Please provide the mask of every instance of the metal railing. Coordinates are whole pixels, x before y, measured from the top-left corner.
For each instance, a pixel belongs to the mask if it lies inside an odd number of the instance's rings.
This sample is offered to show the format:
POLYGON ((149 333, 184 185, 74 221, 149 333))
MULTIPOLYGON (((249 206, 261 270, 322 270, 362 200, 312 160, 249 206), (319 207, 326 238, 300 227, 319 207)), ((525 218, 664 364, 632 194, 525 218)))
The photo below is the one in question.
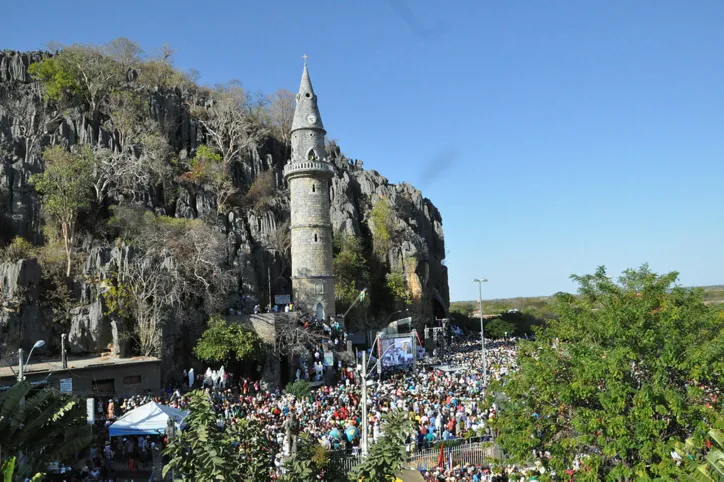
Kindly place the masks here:
POLYGON ((291 173, 303 171, 313 170, 320 171, 325 171, 330 173, 334 173, 334 168, 330 163, 322 161, 300 161, 288 163, 284 166, 283 173, 286 176, 291 173))
MULTIPOLYGON (((504 454, 497 444, 491 441, 476 441, 472 442, 466 441, 459 445, 451 446, 443 446, 442 450, 444 467, 447 467, 449 463, 453 466, 469 463, 478 466, 488 464, 499 464, 506 459, 504 454)), ((432 469, 438 466, 441 451, 440 447, 414 451, 418 447, 411 443, 408 447, 408 456, 406 462, 409 468, 418 470, 423 469, 432 469)), ((333 457, 334 462, 347 473, 362 462, 362 455, 352 455, 345 452, 334 452, 333 457)))

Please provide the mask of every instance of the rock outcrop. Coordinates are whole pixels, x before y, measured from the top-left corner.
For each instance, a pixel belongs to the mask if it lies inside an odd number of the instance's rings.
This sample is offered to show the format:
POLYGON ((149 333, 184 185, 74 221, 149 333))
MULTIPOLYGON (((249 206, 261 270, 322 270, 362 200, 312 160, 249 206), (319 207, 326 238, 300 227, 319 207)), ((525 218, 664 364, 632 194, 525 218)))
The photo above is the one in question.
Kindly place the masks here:
MULTIPOLYGON (((386 253, 388 267, 404 273, 415 300, 412 310, 419 322, 445 316, 449 302, 447 273, 441 215, 429 199, 408 183, 391 184, 377 172, 363 169, 361 162, 348 160, 333 143, 327 152, 336 169, 331 188, 331 216, 334 232, 358 236, 370 236, 365 223, 373 204, 383 196, 395 206, 395 220, 402 240, 386 253)), ((237 208, 220 217, 216 215, 216 198, 204 190, 194 191, 180 184, 173 185, 174 195, 160 188, 150 191, 141 202, 156 213, 182 218, 218 218, 217 227, 228 238, 229 262, 240 270, 239 291, 254 301, 266 295, 270 275, 274 292, 288 292, 290 284, 284 273, 287 264, 272 247, 271 239, 276 229, 288 218, 289 200, 282 174, 286 150, 272 137, 247 152, 244 162, 234 166, 233 181, 244 192, 261 172, 272 170, 279 194, 271 207, 261 212, 237 208)), ((27 141, 18 130, 18 120, 0 104, 0 247, 15 236, 22 236, 34 243, 42 244, 43 235, 39 197, 29 182, 30 176, 43 170, 38 148, 28 152, 27 141)), ((102 280, 109 276, 108 268, 127 259, 129 249, 97 244, 97 240, 81 249, 86 257, 84 269, 76 278, 77 305, 71 312, 71 327, 54 327, 46 337, 58 337, 61 330, 68 331, 71 350, 76 351, 101 351, 114 341, 113 322, 106 314, 100 297, 102 280)), ((21 288, 38 291, 41 274, 36 260, 24 260, 16 263, 0 264, 3 307, 0 313, 0 334, 14 333, 15 344, 49 328, 37 295, 24 297, 21 305, 12 307, 21 288)), ((150 92, 148 115, 160 125, 168 127, 168 142, 179 159, 187 159, 203 141, 203 130, 188 108, 188 93, 177 88, 150 92)), ((85 144, 113 148, 116 138, 111 123, 92 119, 77 108, 62 119, 59 126, 41 136, 43 145, 62 143, 66 145, 85 144)), ((40 52, 6 52, 0 52, 0 94, 11 89, 30 92, 35 85, 27 70, 30 64, 51 54, 40 52)), ((99 213, 87 218, 98 219, 99 213)))

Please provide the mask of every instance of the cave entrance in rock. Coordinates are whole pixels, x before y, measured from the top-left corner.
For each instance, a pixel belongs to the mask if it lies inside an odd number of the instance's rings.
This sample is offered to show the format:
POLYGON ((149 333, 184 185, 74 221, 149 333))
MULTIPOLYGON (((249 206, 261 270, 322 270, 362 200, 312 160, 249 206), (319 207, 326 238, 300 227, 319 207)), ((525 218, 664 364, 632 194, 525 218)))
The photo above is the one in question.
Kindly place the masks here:
POLYGON ((447 317, 447 313, 444 307, 440 301, 436 299, 432 299, 432 306, 435 319, 442 319, 447 317))
POLYGON ((318 303, 316 307, 316 316, 318 320, 324 320, 324 309, 322 304, 320 303, 318 303))

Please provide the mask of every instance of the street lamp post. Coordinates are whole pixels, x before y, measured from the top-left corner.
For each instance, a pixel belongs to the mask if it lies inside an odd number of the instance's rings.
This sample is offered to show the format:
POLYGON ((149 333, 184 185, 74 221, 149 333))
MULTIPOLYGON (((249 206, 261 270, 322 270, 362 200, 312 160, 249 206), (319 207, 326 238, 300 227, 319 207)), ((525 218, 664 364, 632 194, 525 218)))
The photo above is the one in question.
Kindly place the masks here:
POLYGON ((34 349, 43 347, 45 344, 44 340, 38 340, 33 346, 24 364, 23 361, 23 349, 21 348, 18 349, 18 360, 19 366, 18 381, 20 382, 24 381, 25 377, 25 369, 27 366, 33 353, 34 349))
POLYGON ((482 295, 482 283, 489 281, 484 278, 473 279, 473 282, 477 282, 479 286, 479 300, 480 318, 481 340, 481 344, 483 367, 483 383, 487 388, 487 373, 486 352, 485 348, 484 327, 483 318, 482 295))

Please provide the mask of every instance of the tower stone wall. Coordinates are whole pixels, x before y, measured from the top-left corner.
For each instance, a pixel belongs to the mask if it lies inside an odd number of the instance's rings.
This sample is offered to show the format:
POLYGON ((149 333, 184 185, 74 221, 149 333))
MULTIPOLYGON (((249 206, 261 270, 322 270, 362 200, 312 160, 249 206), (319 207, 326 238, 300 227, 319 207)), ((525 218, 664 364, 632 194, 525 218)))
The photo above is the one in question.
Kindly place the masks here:
POLYGON ((284 174, 290 189, 291 205, 291 244, 293 301, 301 310, 323 317, 335 315, 335 302, 333 264, 332 229, 330 218, 330 182, 335 169, 327 160, 324 137, 326 133, 323 126, 317 105, 317 98, 313 90, 306 65, 305 65, 297 101, 291 134, 292 157, 285 167, 284 174))

